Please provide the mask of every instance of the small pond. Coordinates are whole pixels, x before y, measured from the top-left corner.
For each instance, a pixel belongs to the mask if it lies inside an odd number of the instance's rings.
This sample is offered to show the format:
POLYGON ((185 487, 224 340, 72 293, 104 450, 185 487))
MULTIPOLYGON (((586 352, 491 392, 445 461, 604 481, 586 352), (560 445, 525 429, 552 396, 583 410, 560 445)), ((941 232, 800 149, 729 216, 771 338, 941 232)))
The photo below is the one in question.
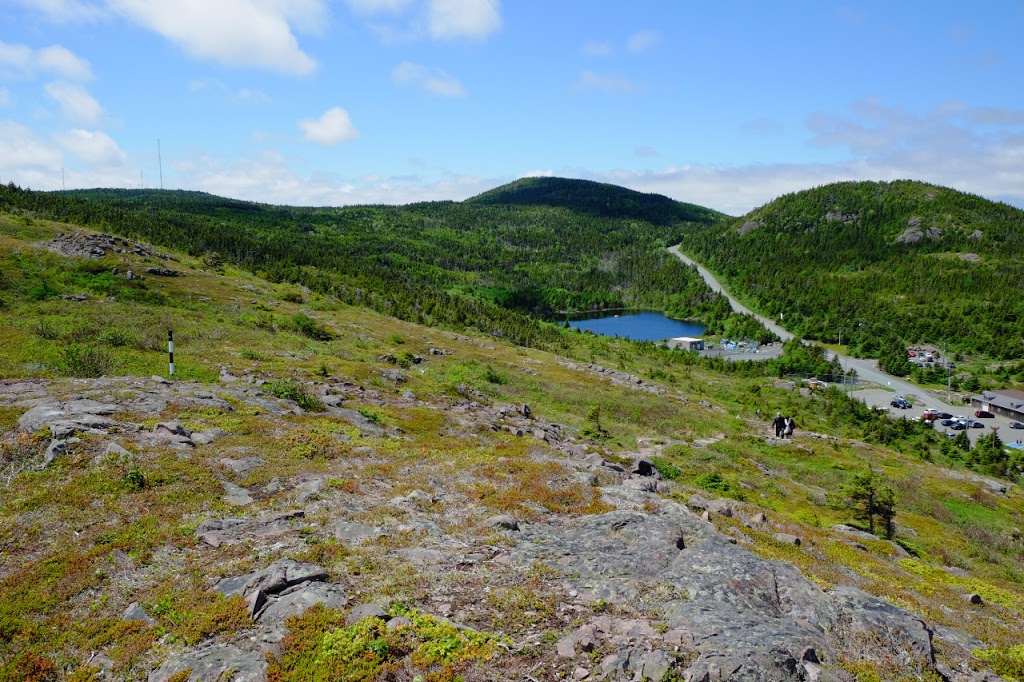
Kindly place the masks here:
POLYGON ((568 324, 572 327, 607 336, 616 336, 641 341, 658 341, 682 336, 701 337, 707 328, 703 325, 671 319, 659 312, 647 311, 637 312, 623 311, 618 314, 607 312, 584 317, 578 316, 574 319, 570 318, 568 324))

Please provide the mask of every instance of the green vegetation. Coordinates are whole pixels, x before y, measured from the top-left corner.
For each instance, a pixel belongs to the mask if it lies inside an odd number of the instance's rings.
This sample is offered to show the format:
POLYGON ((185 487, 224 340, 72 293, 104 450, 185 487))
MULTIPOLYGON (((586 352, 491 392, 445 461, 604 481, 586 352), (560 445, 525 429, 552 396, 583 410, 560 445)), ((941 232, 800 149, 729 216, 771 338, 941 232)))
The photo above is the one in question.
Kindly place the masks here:
POLYGON ((896 501, 895 492, 891 486, 883 483, 880 476, 870 468, 867 472, 855 474, 851 482, 840 487, 836 495, 836 505, 851 511, 857 521, 867 524, 867 531, 874 534, 876 516, 880 520, 885 537, 891 540, 895 532, 894 522, 896 501))
MULTIPOLYGON (((1007 359, 1024 357, 1024 298, 1019 295, 1024 266, 1024 211, 943 187, 908 181, 889 182, 842 182, 783 196, 733 221, 694 227, 683 236, 683 247, 715 272, 731 290, 764 314, 776 319, 782 314, 784 326, 798 336, 835 343, 840 333, 854 355, 882 358, 891 353, 902 355, 907 344, 928 343, 954 351, 1007 359)), ((893 366, 897 374, 908 368, 893 366)))
POLYGON ((496 654, 499 640, 491 635, 456 628, 453 624, 402 606, 397 606, 391 615, 407 620, 407 625, 388 629, 383 619, 370 617, 346 627, 344 613, 315 605, 303 615, 288 620, 289 632, 284 641, 282 654, 271 658, 267 677, 275 682, 315 682, 319 681, 366 682, 381 679, 381 674, 403 672, 406 679, 451 680, 470 666, 481 666, 496 654))
POLYGON ((317 412, 322 412, 326 409, 322 401, 315 396, 311 395, 303 384, 294 380, 284 379, 278 379, 264 384, 263 391, 278 398, 295 401, 302 409, 317 412))
MULTIPOLYGON (((417 567, 394 552, 422 546, 424 535, 388 500, 420 490, 439 493, 414 503, 469 555, 503 552, 509 539, 484 523, 491 514, 510 513, 522 522, 562 522, 611 509, 600 488, 615 479, 606 471, 581 478, 564 454, 526 428, 522 435, 469 418, 465 405, 520 406, 607 461, 630 466, 643 448, 670 488, 667 497, 685 502, 691 494, 735 499, 736 516, 711 515, 712 522, 763 556, 792 563, 823 588, 850 583, 919 614, 930 623, 961 628, 989 647, 969 663, 1018 678, 1024 607, 1024 501, 1016 487, 1001 495, 972 475, 947 472, 942 466, 1019 477, 1019 461, 1001 459, 992 441, 964 449, 917 422, 891 419, 833 388, 802 395, 777 377, 801 372, 834 378, 840 370, 818 347, 790 344, 775 362, 730 364, 659 346, 578 333, 501 306, 497 284, 520 277, 500 269, 431 270, 417 260, 410 278, 398 242, 429 245, 451 216, 496 215, 493 229, 467 222, 456 238, 486 243, 502 230, 511 239, 514 219, 537 218, 552 244, 538 264, 594 267, 599 280, 613 258, 597 236, 577 260, 559 260, 557 228, 565 217, 568 244, 590 244, 585 230, 607 227, 620 245, 631 240, 620 218, 576 214, 564 207, 426 205, 402 208, 285 209, 193 196, 201 210, 189 215, 190 195, 115 193, 99 202, 63 195, 38 195, 7 189, 21 203, 0 209, 0 375, 64 398, 82 393, 96 363, 73 359, 84 347, 103 350, 103 373, 145 377, 166 371, 166 329, 174 328, 179 377, 227 400, 231 408, 170 404, 158 414, 116 414, 117 420, 149 430, 158 421, 176 420, 195 431, 226 430, 214 445, 200 445, 183 460, 171 447, 134 447, 129 431, 87 435, 46 469, 40 463, 50 435, 13 433, 28 404, 12 398, 0 414, 0 679, 92 679, 102 659, 114 679, 142 679, 175 648, 229 638, 249 626, 244 604, 209 591, 214 578, 244 575, 283 557, 318 563, 346 590, 350 604, 381 602, 412 623, 391 631, 373 619, 346 627, 343 612, 317 608, 292 621, 280 654, 270 664, 273 679, 469 679, 485 674, 518 679, 564 635, 595 614, 622 608, 609 600, 577 614, 559 608, 565 577, 484 562, 441 573, 417 567), (115 262, 60 258, 32 246, 78 226, 48 222, 23 204, 39 199, 41 210, 93 211, 90 224, 166 232, 194 247, 193 256, 127 257, 135 270, 172 263, 182 277, 105 281, 115 262), (209 518, 264 517, 295 509, 294 485, 315 476, 326 481, 317 501, 278 544, 208 546, 194 536, 199 523, 209 518), (312 259, 311 237, 338 245, 373 277, 285 260, 281 271, 260 248, 279 249, 271 234, 312 259), (384 252, 336 223, 393 219, 407 231, 384 252), (336 539, 334 511, 393 532, 360 545, 336 539), (889 527, 894 541, 868 540, 853 548, 830 528, 858 518, 865 527, 889 527), (874 507, 833 505, 828 491, 859 490, 868 467, 876 473, 874 507), (450 595, 453 618, 469 613, 468 632, 415 610, 436 607, 439 595, 450 595), (792 442, 767 438, 770 418, 780 410, 801 425, 792 442), (255 387, 303 405, 306 413, 269 415, 255 387), (253 491, 257 501, 242 509, 224 502, 225 480, 253 491), (589 368, 590 363, 633 375, 663 392, 650 393, 589 368), (380 377, 383 353, 406 369, 401 385, 380 377), (225 459, 252 455, 265 463, 243 475, 225 466, 225 459), (158 622, 122 621, 124 609, 135 600, 158 622), (323 409, 315 395, 343 398, 346 417, 323 409), (76 301, 75 272, 102 294, 76 301), (891 487, 898 517, 879 507, 879 489, 891 487), (201 250, 210 234, 224 240, 215 258, 201 250), (220 218, 238 234, 237 250, 217 226, 220 218), (130 455, 104 455, 112 440, 128 447, 130 455), (754 511, 764 511, 771 523, 746 525, 754 511), (983 596, 983 608, 964 603, 965 591, 983 596), (800 547, 777 540, 780 531, 801 537, 800 547), (444 300, 452 304, 437 314, 422 306, 444 300), (226 392, 242 386, 252 404, 226 392), (221 368, 241 379, 221 384, 221 368), (459 321, 456 311, 484 311, 459 321)), ((134 377, 93 382, 126 401, 140 389, 134 377)), ((655 514, 663 501, 653 496, 643 511, 655 514)), ((515 257, 528 270, 532 245, 515 257)), ((654 218, 636 234, 662 230, 654 218)), ((849 660, 865 676, 878 671, 849 660)))
MULTIPOLYGON (((771 338, 752 318, 733 315, 725 298, 710 291, 698 274, 665 251, 685 230, 722 219, 721 214, 700 207, 591 182, 547 178, 520 181, 464 203, 443 202, 395 207, 304 208, 279 207, 229 200, 195 192, 112 190, 42 193, 0 186, 0 209, 104 229, 205 257, 216 252, 219 269, 228 260, 271 281, 298 284, 344 301, 425 325, 446 324, 475 329, 525 345, 542 346, 558 343, 558 334, 537 319, 561 320, 566 312, 626 308, 652 309, 713 324, 712 333, 727 331, 759 338, 771 338), (552 201, 535 201, 541 194, 552 201)), ((331 332, 301 311, 284 325, 315 340, 329 340, 331 332)), ((41 301, 67 289, 42 278, 32 291, 41 301)), ((303 303, 303 293, 289 288, 278 297, 286 302, 303 303)), ((272 317, 266 312, 259 325, 272 329, 272 317)), ((121 286, 107 271, 107 287, 121 286)))

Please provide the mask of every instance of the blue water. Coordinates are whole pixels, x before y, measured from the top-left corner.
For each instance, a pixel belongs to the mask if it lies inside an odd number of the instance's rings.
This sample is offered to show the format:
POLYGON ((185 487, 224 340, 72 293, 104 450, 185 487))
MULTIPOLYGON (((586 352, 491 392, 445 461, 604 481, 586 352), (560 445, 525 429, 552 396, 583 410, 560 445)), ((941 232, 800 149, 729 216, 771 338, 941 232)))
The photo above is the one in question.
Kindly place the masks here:
POLYGON ((569 320, 569 326, 603 335, 620 337, 635 340, 659 341, 680 336, 701 337, 707 328, 703 325, 671 319, 658 312, 646 312, 619 314, 619 316, 609 315, 588 319, 569 320))

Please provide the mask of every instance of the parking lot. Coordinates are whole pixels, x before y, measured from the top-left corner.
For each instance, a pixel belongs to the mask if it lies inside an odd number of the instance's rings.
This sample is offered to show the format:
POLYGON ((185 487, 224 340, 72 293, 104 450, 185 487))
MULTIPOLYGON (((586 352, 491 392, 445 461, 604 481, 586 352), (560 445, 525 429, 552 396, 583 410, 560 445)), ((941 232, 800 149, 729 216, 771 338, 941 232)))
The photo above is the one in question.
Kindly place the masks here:
MULTIPOLYGON (((870 388, 853 391, 850 395, 861 399, 869 406, 885 408, 889 415, 895 419, 902 417, 909 419, 920 418, 926 409, 931 408, 982 423, 984 428, 965 428, 972 445, 979 436, 990 432, 991 427, 999 427, 998 433, 1001 440, 1007 443, 1013 443, 1024 440, 1024 429, 1009 429, 1010 419, 1004 417, 980 418, 974 417, 976 408, 967 405, 953 406, 943 406, 935 401, 934 396, 926 395, 924 391, 918 394, 910 393, 902 395, 915 406, 907 409, 900 409, 890 406, 897 393, 879 388, 870 388)), ((934 428, 940 432, 956 435, 957 431, 935 422, 934 428)))

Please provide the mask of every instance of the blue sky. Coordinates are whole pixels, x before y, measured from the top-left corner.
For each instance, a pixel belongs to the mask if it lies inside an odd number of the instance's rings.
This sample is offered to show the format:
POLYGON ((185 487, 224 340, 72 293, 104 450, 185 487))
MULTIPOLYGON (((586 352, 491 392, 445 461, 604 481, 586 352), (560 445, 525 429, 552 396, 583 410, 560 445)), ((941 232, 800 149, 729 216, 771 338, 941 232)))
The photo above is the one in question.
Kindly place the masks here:
POLYGON ((165 188, 196 189, 238 198, 294 205, 392 204, 439 199, 460 200, 525 175, 552 175, 593 179, 666 195, 740 215, 784 193, 845 179, 921 179, 1024 206, 1024 5, 1015 0, 985 2, 733 2, 556 0, 0 0, 0 180, 38 189, 159 186, 158 139, 165 188))

